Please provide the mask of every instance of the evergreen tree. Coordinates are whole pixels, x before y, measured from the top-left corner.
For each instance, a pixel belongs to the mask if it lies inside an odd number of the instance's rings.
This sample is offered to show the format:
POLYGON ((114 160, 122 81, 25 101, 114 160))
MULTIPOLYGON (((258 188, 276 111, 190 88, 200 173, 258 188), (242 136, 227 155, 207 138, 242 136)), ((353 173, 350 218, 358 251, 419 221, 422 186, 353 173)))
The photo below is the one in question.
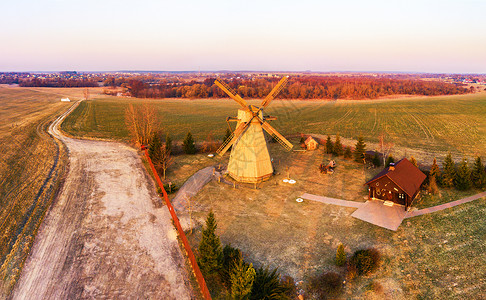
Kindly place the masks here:
POLYGON ((231 247, 231 245, 226 245, 223 249, 222 254, 223 252, 222 267, 220 273, 220 277, 229 291, 231 288, 231 275, 233 272, 234 267, 236 262, 242 261, 242 254, 240 250, 236 248, 231 247))
POLYGON ((198 249, 199 254, 198 263, 203 273, 207 274, 211 274, 217 272, 221 269, 223 256, 221 244, 219 236, 217 236, 215 232, 217 227, 217 223, 215 219, 214 213, 210 211, 206 220, 206 227, 202 231, 202 237, 198 249))
POLYGON ((455 187, 459 190, 466 190, 470 189, 471 185, 471 173, 466 160, 467 159, 463 158, 455 175, 454 179, 454 183, 455 187))
POLYGON ((303 136, 301 136, 299 144, 300 142, 301 146, 303 144, 305 144, 305 137, 303 136))
POLYGON ((148 150, 149 156, 153 163, 154 164, 155 164, 159 163, 162 157, 162 146, 160 138, 158 134, 156 132, 152 138, 149 144, 149 148, 148 150))
POLYGON ((349 146, 347 147, 345 147, 344 156, 344 158, 348 159, 352 158, 352 154, 351 147, 349 146))
POLYGON ((486 175, 485 168, 481 160, 481 157, 478 156, 475 161, 471 175, 472 183, 475 187, 481 189, 485 187, 486 185, 486 175))
POLYGON ((334 144, 333 149, 333 153, 337 156, 339 156, 343 154, 343 146, 340 140, 340 136, 338 135, 336 135, 335 143, 334 144))
POLYGON ((235 264, 233 271, 231 275, 231 294, 234 299, 248 299, 251 293, 256 274, 256 272, 252 265, 253 264, 249 264, 244 263, 242 259, 235 264))
POLYGON ((172 140, 169 134, 167 133, 165 141, 165 150, 170 154, 172 154, 172 140))
POLYGON ((336 258, 336 265, 341 266, 342 266, 345 264, 346 260, 346 255, 345 250, 343 244, 339 244, 338 249, 337 247, 336 258))
POLYGON ((431 177, 435 177, 436 183, 440 184, 441 182, 441 172, 436 160, 435 156, 433 162, 433 163, 430 170, 430 175, 431 177))
POLYGON ((416 160, 413 156, 411 156, 410 161, 415 167, 418 167, 418 164, 416 160))
POLYGON ((389 167, 391 163, 394 163, 395 161, 393 157, 391 156, 393 155, 389 155, 387 158, 386 162, 385 167, 389 167))
POLYGON ((365 153, 365 149, 366 145, 362 137, 359 137, 355 147, 354 156, 356 162, 360 163, 364 163, 365 153))
POLYGON ((333 153, 333 144, 331 140, 330 136, 327 136, 326 145, 326 153, 330 154, 333 153))
POLYGON ((190 131, 189 131, 186 136, 185 140, 183 142, 183 149, 186 154, 194 154, 196 153, 196 149, 194 140, 190 131))
POLYGON ((453 187, 454 185, 454 180, 456 171, 455 170, 455 165, 453 159, 452 161, 452 156, 450 152, 449 152, 445 159, 443 167, 442 185, 446 187, 453 187))

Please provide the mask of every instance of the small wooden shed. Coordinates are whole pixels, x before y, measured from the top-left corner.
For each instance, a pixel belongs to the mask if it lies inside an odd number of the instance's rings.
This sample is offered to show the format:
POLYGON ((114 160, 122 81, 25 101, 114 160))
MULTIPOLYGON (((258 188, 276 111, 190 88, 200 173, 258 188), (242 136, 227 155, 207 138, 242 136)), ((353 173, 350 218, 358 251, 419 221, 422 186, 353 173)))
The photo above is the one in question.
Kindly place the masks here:
POLYGON ((318 143, 312 136, 310 136, 305 140, 304 144, 305 143, 306 150, 315 150, 317 149, 319 144, 318 143))
POLYGON ((403 159, 394 164, 392 164, 386 168, 366 183, 369 187, 369 198, 372 199, 374 198, 383 200, 392 201, 398 204, 404 205, 406 210, 410 206, 420 190, 421 185, 427 176, 422 172, 407 159, 403 157, 403 159))

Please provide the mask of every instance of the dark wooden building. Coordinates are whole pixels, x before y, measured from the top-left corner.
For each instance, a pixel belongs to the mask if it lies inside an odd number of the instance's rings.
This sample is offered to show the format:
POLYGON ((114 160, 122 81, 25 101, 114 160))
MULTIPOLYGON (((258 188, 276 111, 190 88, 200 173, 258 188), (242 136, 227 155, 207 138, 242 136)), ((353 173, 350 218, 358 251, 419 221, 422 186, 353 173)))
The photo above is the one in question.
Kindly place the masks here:
POLYGON ((415 166, 405 158, 386 168, 366 183, 369 187, 369 197, 370 199, 374 198, 384 200, 392 201, 398 204, 404 205, 405 209, 410 206, 418 193, 421 185, 427 176, 423 173, 415 166))

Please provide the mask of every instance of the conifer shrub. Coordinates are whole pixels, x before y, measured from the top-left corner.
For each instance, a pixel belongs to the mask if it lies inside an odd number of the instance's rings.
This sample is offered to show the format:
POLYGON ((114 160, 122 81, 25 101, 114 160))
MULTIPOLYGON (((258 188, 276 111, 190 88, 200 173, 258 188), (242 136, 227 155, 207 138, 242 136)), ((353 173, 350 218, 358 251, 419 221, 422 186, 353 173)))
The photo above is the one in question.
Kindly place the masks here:
POLYGON ((352 154, 351 147, 347 146, 349 147, 345 147, 344 156, 344 158, 348 159, 352 158, 352 154))
POLYGON ((442 184, 443 186, 448 187, 453 187, 454 185, 454 181, 456 174, 455 165, 453 159, 452 161, 452 156, 450 152, 449 152, 445 159, 443 167, 442 184))
POLYGON ((183 147, 184 153, 189 154, 194 154, 196 153, 196 149, 194 140, 192 136, 191 132, 188 132, 183 142, 183 147))
POLYGON ((336 265, 341 266, 343 266, 346 262, 346 255, 345 250, 343 244, 339 244, 339 245, 336 252, 336 265))
POLYGON ((333 153, 333 144, 331 140, 330 136, 327 136, 326 145, 326 153, 331 154, 333 153))
POLYGON ((454 179, 454 183, 455 187, 459 190, 467 190, 471 188, 471 173, 466 160, 464 157, 458 168, 455 175, 454 179))
POLYGON ((355 147, 354 156, 355 161, 359 163, 364 163, 365 153, 366 149, 366 145, 362 137, 359 137, 355 147))
POLYGON ((481 160, 481 157, 478 156, 475 161, 473 167, 471 175, 471 180, 474 187, 481 189, 485 187, 486 185, 486 175, 485 168, 481 160))
POLYGON ((338 135, 336 135, 336 137, 333 148, 333 154, 337 156, 341 156, 343 153, 343 146, 340 140, 340 136, 338 135))

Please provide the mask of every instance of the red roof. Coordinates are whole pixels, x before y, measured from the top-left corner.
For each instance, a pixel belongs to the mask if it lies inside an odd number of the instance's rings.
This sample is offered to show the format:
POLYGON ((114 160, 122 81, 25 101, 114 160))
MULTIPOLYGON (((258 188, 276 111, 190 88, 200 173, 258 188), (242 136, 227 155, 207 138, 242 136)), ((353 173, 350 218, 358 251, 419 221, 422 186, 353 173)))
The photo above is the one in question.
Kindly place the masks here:
POLYGON ((407 194, 411 197, 413 197, 419 189, 422 183, 425 179, 426 175, 422 172, 407 159, 403 158, 394 165, 386 168, 365 184, 369 184, 385 176, 386 176, 396 184, 407 194))

